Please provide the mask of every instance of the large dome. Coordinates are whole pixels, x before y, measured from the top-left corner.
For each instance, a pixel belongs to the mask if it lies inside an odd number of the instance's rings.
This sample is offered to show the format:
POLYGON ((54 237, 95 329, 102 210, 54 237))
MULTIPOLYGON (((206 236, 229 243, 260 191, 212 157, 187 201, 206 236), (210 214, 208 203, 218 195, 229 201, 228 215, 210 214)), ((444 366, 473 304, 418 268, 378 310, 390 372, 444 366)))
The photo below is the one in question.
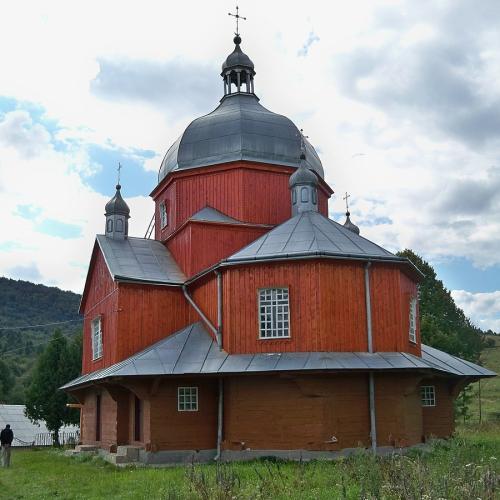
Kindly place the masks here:
MULTIPOLYGON (((168 151, 163 159, 159 173, 159 182, 169 173, 173 171, 241 160, 256 161, 280 165, 298 167, 300 163, 301 147, 301 133, 291 120, 281 115, 273 113, 262 106, 255 94, 235 93, 224 98, 219 106, 212 112, 193 121, 168 151)), ((321 162, 312 145, 305 139, 307 166, 323 178, 324 174, 321 162)))
POLYGON ((241 160, 248 160, 286 166, 299 167, 301 155, 305 153, 307 167, 323 178, 324 174, 321 162, 315 150, 290 119, 270 111, 263 107, 254 93, 254 65, 248 56, 242 52, 240 47, 241 39, 238 34, 234 39, 235 49, 228 57, 223 65, 221 74, 224 84, 224 95, 219 106, 212 112, 193 121, 167 152, 162 162, 159 173, 159 183, 172 171, 194 168, 241 160))

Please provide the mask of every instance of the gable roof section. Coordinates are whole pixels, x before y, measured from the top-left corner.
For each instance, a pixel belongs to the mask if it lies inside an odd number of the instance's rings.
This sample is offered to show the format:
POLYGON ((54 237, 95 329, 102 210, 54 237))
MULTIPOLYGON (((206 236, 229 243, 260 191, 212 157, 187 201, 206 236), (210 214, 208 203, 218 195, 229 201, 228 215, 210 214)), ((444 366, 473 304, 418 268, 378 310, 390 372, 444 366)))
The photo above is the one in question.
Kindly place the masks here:
POLYGON ((199 221, 218 222, 235 224, 241 223, 241 222, 223 213, 212 207, 207 205, 203 208, 190 217, 189 220, 199 221))
POLYGON ((127 281, 154 284, 177 285, 183 284, 186 278, 168 250, 161 242, 149 239, 130 237, 123 240, 115 240, 102 235, 97 235, 97 241, 103 255, 109 271, 115 281, 127 281))
POLYGON ((226 259, 226 263, 232 263, 265 260, 320 256, 368 260, 380 260, 407 263, 407 259, 395 255, 369 240, 350 231, 343 226, 325 217, 317 212, 302 212, 283 223, 226 259))
POLYGON ((201 323, 195 323, 166 338, 125 360, 109 367, 80 377, 64 385, 61 389, 70 389, 88 383, 112 377, 174 375, 194 375, 256 373, 269 372, 334 370, 339 371, 362 370, 387 371, 411 369, 416 370, 432 370, 456 376, 478 378, 495 376, 494 372, 441 351, 422 345, 423 354, 422 358, 404 352, 304 352, 282 353, 230 354, 220 350, 216 343, 201 323))

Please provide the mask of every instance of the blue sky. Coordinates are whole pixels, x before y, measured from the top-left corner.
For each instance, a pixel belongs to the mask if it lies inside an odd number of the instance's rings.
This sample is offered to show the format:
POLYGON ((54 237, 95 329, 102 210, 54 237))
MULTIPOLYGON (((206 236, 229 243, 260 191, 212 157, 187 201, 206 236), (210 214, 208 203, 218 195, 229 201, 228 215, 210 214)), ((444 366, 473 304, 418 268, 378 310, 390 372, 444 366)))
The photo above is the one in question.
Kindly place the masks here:
MULTIPOLYGON (((393 251, 409 247, 429 261, 467 314, 482 327, 500 330, 500 117, 500 92, 495 84, 500 76, 500 3, 484 0, 479 8, 464 0, 434 3, 391 0, 324 3, 316 0, 307 3, 277 1, 264 7, 256 2, 239 5, 248 19, 242 26, 243 48, 256 64, 256 92, 265 107, 289 117, 307 134, 321 156, 328 182, 336 192, 329 204, 334 219, 343 221, 345 191, 351 193, 351 217, 364 236, 393 251), (281 23, 269 23, 269 19, 278 16, 281 23)), ((117 162, 122 163, 121 189, 131 208, 131 234, 142 237, 152 215, 151 193, 163 155, 191 120, 216 108, 221 95, 220 64, 232 49, 233 26, 227 14, 235 2, 222 0, 206 3, 184 2, 175 6, 175 23, 164 23, 172 17, 172 6, 148 0, 142 2, 39 2, 22 0, 4 9, 9 21, 0 33, 0 45, 10 49, 3 53, 0 86, 0 207, 3 215, 0 242, 0 274, 49 284, 81 292, 94 236, 103 229, 103 206, 115 191, 117 162)))

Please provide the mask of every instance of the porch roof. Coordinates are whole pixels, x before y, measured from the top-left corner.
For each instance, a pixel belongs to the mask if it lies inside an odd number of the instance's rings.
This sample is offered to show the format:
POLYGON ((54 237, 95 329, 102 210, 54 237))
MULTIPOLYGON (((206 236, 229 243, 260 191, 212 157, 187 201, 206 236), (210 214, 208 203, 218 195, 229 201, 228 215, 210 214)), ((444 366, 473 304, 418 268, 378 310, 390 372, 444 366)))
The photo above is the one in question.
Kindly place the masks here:
POLYGON ((402 352, 311 352, 231 354, 219 349, 215 341, 202 324, 198 322, 188 326, 128 358, 107 368, 86 374, 67 383, 61 389, 73 389, 79 386, 113 377, 228 374, 243 374, 291 371, 372 371, 426 370, 439 372, 453 376, 479 378, 495 376, 497 374, 485 368, 422 344, 422 357, 402 352))

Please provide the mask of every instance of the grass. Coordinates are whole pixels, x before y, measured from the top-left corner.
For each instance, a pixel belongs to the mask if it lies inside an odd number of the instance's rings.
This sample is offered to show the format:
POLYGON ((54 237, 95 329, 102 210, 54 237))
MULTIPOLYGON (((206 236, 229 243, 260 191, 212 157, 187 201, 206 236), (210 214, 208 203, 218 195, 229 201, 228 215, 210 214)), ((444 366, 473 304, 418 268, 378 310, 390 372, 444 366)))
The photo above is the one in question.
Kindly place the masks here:
POLYGON ((242 463, 162 468, 117 468, 96 458, 69 458, 55 450, 30 450, 13 452, 11 469, 0 469, 0 499, 101 499, 108 498, 131 499, 287 499, 401 499, 424 498, 471 499, 480 498, 484 500, 497 498, 500 476, 500 426, 490 425, 474 429, 462 429, 456 437, 446 442, 435 443, 427 454, 414 449, 408 456, 395 455, 379 459, 362 452, 353 457, 333 462, 319 461, 304 463, 264 460, 242 463))
MULTIPOLYGON (((481 395, 482 417, 482 422, 500 422, 500 376, 488 379, 481 380, 481 395)), ((500 336, 491 336, 495 343, 494 347, 485 349, 481 356, 481 361, 484 366, 500 374, 500 336)), ((478 383, 473 383, 472 399, 470 403, 471 422, 479 422, 479 390, 478 383)))

